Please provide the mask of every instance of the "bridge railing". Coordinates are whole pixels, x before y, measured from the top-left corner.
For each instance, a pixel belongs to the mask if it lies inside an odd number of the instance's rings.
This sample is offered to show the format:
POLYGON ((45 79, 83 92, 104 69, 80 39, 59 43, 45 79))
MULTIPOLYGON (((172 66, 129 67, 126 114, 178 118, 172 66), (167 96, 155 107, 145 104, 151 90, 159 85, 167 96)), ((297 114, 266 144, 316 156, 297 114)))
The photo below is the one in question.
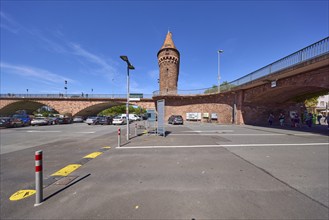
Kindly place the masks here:
POLYGON ((308 60, 313 59, 324 54, 329 53, 329 36, 313 44, 302 49, 283 58, 270 64, 251 73, 236 80, 228 83, 234 86, 239 86, 252 81, 259 78, 282 70, 288 68, 292 67, 308 60))
MULTIPOLYGON (((88 98, 93 99, 125 99, 127 98, 127 94, 78 94, 27 94, 29 93, 21 94, 8 93, 6 94, 0 94, 0 98, 29 98, 29 99, 33 98, 37 98, 56 99, 84 99, 88 98)), ((152 98, 152 94, 143 94, 141 98, 152 98)))

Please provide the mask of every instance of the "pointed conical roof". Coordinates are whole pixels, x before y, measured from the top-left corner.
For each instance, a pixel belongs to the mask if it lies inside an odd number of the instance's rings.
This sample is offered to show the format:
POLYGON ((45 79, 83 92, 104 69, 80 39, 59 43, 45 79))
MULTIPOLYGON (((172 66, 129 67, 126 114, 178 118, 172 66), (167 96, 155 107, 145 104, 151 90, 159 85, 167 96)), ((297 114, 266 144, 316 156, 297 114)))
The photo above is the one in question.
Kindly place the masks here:
POLYGON ((172 39, 172 34, 169 30, 168 32, 165 39, 164 43, 160 50, 166 48, 173 48, 177 50, 177 48, 176 48, 172 39))

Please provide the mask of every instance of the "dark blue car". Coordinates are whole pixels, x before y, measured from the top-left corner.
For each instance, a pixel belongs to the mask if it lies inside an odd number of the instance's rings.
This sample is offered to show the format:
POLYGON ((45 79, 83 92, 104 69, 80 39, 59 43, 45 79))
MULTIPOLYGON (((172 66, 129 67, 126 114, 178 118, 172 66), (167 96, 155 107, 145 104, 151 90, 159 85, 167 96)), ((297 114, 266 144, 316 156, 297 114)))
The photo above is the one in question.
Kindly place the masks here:
POLYGON ((16 118, 17 118, 21 120, 22 122, 23 120, 23 126, 27 126, 31 124, 31 117, 30 119, 29 115, 25 114, 16 114, 11 117, 16 118))

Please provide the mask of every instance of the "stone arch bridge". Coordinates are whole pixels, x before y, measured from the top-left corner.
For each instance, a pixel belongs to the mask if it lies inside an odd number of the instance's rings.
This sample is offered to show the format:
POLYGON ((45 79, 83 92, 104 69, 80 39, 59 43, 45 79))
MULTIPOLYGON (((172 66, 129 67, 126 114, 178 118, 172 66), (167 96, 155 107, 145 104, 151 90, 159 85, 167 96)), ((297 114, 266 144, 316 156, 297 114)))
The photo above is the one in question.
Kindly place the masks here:
MULTIPOLYGON (((34 111, 43 106, 47 106, 51 107, 55 111, 61 114, 69 113, 73 115, 84 116, 96 115, 103 110, 115 106, 122 105, 126 104, 126 99, 118 98, 64 98, 66 97, 58 98, 51 98, 43 97, 45 98, 27 97, 9 97, 5 98, 1 98, 0 103, 0 115, 6 115, 13 114, 15 111, 25 109, 30 115, 34 111)), ((139 101, 130 101, 129 104, 139 106, 143 108, 155 108, 153 99, 142 99, 139 101)))

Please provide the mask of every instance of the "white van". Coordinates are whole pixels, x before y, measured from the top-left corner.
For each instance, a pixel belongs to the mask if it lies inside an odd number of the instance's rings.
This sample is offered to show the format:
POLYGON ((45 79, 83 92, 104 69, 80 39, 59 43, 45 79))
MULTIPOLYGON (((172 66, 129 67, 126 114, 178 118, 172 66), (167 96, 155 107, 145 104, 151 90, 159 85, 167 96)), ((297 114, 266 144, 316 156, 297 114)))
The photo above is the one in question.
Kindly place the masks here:
MULTIPOLYGON (((140 117, 135 114, 129 114, 129 120, 134 121, 139 121, 142 119, 140 117)), ((122 114, 121 116, 126 117, 126 114, 122 114)))

